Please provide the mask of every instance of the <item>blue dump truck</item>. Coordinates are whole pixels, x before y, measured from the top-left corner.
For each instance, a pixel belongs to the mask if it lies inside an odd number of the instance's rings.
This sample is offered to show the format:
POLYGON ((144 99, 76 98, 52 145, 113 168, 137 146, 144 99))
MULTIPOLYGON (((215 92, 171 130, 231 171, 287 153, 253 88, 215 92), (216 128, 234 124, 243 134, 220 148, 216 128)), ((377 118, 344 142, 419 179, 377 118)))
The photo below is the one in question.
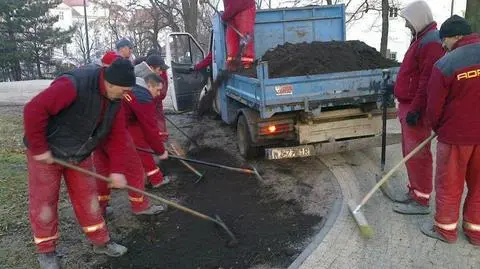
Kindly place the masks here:
MULTIPOLYGON (((213 107, 224 122, 236 126, 238 147, 241 154, 248 158, 264 154, 267 159, 277 159, 301 157, 360 149, 380 145, 382 135, 382 109, 379 101, 385 86, 396 78, 398 67, 387 69, 372 69, 355 71, 269 78, 269 62, 261 61, 262 55, 282 44, 322 41, 346 41, 345 10, 344 5, 279 9, 257 10, 254 39, 256 58, 260 60, 256 66, 256 77, 234 73, 219 89, 213 107)), ((196 40, 188 33, 170 33, 166 46, 166 62, 172 67, 168 70, 170 83, 169 94, 176 111, 185 111, 192 110, 205 91, 209 90, 213 80, 226 68, 225 25, 217 15, 213 20, 213 28, 210 45, 214 60, 210 69, 194 72, 186 71, 194 64, 202 60, 205 54, 196 40)), ((395 117, 395 106, 388 108, 385 119, 395 117)))

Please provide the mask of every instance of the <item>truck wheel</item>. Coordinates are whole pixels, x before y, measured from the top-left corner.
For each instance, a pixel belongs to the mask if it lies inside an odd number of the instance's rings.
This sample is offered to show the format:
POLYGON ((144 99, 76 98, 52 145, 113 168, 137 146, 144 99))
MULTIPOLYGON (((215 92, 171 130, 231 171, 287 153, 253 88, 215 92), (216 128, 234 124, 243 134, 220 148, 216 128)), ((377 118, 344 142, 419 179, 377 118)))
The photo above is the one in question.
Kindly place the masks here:
POLYGON ((259 154, 260 150, 259 148, 252 145, 253 144, 251 139, 250 132, 248 126, 248 124, 244 115, 240 115, 240 116, 237 123, 237 142, 240 154, 244 157, 248 159, 256 158, 259 154))

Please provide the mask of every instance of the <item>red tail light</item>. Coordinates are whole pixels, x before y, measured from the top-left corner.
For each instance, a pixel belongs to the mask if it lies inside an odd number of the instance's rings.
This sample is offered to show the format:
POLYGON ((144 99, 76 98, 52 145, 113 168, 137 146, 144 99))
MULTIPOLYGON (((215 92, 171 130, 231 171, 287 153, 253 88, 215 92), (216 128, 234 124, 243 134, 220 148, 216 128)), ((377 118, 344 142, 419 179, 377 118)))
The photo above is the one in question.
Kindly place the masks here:
POLYGON ((259 135, 273 135, 292 131, 293 129, 293 123, 259 123, 259 126, 258 131, 259 135))

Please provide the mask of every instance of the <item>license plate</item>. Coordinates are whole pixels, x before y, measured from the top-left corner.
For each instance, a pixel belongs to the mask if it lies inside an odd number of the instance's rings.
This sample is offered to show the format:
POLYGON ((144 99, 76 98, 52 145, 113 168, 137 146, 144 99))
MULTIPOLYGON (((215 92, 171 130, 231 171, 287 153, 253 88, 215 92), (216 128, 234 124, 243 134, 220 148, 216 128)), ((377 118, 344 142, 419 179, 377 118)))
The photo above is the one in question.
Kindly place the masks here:
POLYGON ((305 157, 312 156, 313 154, 313 147, 311 146, 299 146, 297 147, 276 148, 272 148, 266 149, 266 155, 267 159, 283 159, 292 158, 305 157))

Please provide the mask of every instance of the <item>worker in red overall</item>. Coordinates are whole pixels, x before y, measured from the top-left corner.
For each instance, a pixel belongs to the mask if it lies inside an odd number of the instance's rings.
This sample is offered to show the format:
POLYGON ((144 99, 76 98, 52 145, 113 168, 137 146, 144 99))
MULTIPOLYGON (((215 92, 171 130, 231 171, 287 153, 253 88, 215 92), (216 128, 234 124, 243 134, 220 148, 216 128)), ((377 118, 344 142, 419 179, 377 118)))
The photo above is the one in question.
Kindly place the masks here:
POLYGON ((101 65, 105 67, 106 67, 110 66, 113 62, 114 61, 121 58, 120 54, 119 56, 115 51, 107 51, 104 55, 101 60, 101 65))
POLYGON ((240 44, 240 37, 230 25, 236 28, 243 36, 250 36, 250 39, 243 52, 240 52, 242 66, 247 69, 252 67, 255 58, 254 51, 254 43, 253 39, 255 18, 256 14, 256 5, 254 0, 223 0, 224 10, 221 19, 227 23, 226 30, 227 58, 227 68, 231 71, 235 71, 237 67, 235 62, 239 54, 240 44))
POLYGON ((212 56, 212 52, 210 51, 207 55, 206 57, 196 64, 191 69, 191 71, 199 71, 208 67, 211 66, 213 60, 212 56))
POLYGON ((444 45, 450 52, 438 61, 434 66, 428 89, 427 116, 432 125, 433 129, 438 136, 435 182, 436 200, 436 211, 433 223, 430 221, 422 225, 422 232, 428 236, 450 243, 456 242, 457 236, 457 227, 459 223, 459 214, 462 196, 466 184, 468 190, 463 209, 463 230, 470 243, 480 247, 480 102, 480 57, 480 35, 476 33, 472 34, 472 29, 465 19, 455 15, 444 22, 441 27, 440 34, 444 45))
MULTIPOLYGON (((168 80, 166 71, 169 67, 160 56, 155 54, 148 57, 144 64, 140 64, 135 67, 135 72, 138 77, 144 77, 153 72, 159 76, 162 80, 159 94, 155 94, 153 98, 153 102, 155 106, 155 113, 152 115, 155 123, 159 130, 159 138, 162 143, 166 143, 168 139, 168 135, 163 108, 163 101, 166 96, 168 88, 168 80)), ((167 176, 164 176, 151 154, 139 151, 138 154, 140 157, 148 179, 153 188, 157 188, 169 183, 171 179, 167 176)), ((136 134, 132 134, 133 137, 137 146, 143 148, 151 148, 150 144, 141 133, 139 129, 130 128, 131 132, 136 132, 136 134)))
POLYGON ((125 120, 120 101, 122 97, 135 83, 133 68, 128 60, 117 60, 109 67, 92 66, 75 69, 56 78, 49 87, 33 98, 24 108, 25 145, 27 146, 27 160, 29 195, 29 216, 41 268, 55 269, 60 267, 55 253, 56 243, 59 237, 58 226, 58 202, 62 176, 64 178, 73 208, 80 225, 92 244, 95 253, 117 257, 123 255, 128 249, 111 241, 110 237, 97 200, 96 183, 94 178, 55 163, 53 157, 66 161, 88 170, 94 170, 90 156, 95 149, 102 148, 111 156, 109 164, 111 167, 109 176, 113 186, 121 188, 126 185, 125 174, 126 170, 125 149, 125 140, 128 136, 125 124, 125 120))
MULTIPOLYGON (((431 135, 431 128, 425 115, 425 109, 427 100, 426 89, 434 63, 445 54, 432 13, 426 2, 422 1, 415 1, 408 5, 401 11, 401 15, 406 21, 406 27, 410 28, 413 37, 409 48, 400 67, 394 90, 395 96, 399 102, 398 115, 401 124, 402 138, 402 149, 404 157, 431 135)), ((432 175, 433 171, 430 144, 428 144, 406 163, 408 175, 408 192, 398 197, 393 209, 396 213, 407 214, 430 214, 429 201, 433 186, 432 175)))
MULTIPOLYGON (((126 170, 126 179, 129 185, 138 189, 144 190, 145 186, 145 172, 142 160, 137 151, 136 147, 149 148, 153 148, 160 155, 160 159, 167 159, 168 153, 164 150, 162 135, 157 126, 155 120, 155 110, 154 103, 150 100, 152 92, 158 96, 161 86, 161 80, 157 75, 153 74, 155 78, 147 77, 147 82, 142 78, 136 78, 136 84, 134 88, 135 93, 132 92, 125 95, 123 103, 129 136, 125 140, 126 150, 122 153, 127 157, 126 170), (143 144, 137 141, 148 141, 143 144)), ((136 215, 153 215, 161 213, 168 208, 164 205, 150 205, 148 198, 135 192, 129 191, 128 197, 132 207, 132 212, 136 215)), ((98 194, 98 200, 105 216, 110 214, 111 209, 108 205, 111 199, 110 190, 105 182, 97 182, 98 194)), ((97 150, 94 154, 94 160, 96 171, 104 176, 110 172, 109 162, 110 155, 104 150, 97 150)), ((164 184, 162 179, 159 184, 164 184)))

